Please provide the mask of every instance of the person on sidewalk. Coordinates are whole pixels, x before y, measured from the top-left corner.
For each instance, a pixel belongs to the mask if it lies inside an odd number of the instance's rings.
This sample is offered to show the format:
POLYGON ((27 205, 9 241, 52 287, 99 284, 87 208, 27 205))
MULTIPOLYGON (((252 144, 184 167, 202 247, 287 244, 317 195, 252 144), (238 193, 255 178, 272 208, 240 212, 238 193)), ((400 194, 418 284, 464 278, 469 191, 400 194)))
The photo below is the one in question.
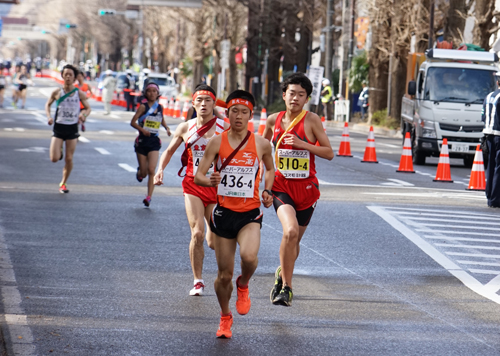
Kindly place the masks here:
POLYGON ((213 210, 210 221, 210 227, 215 236, 215 250, 218 272, 214 285, 221 311, 220 321, 216 336, 220 338, 232 338, 231 330, 233 319, 229 304, 233 288, 232 281, 236 248, 240 245, 241 274, 236 280, 237 291, 236 310, 241 315, 247 314, 251 306, 248 284, 258 265, 258 253, 260 245, 260 229, 262 224, 261 197, 259 193, 260 175, 260 161, 264 164, 266 169, 264 190, 262 194, 262 204, 267 208, 272 205, 273 199, 271 189, 274 179, 274 167, 271 148, 268 141, 248 130, 248 121, 252 119, 255 100, 251 93, 237 89, 226 98, 227 108, 226 114, 230 122, 230 129, 209 141, 194 178, 195 183, 205 187, 217 187, 217 204, 213 210), (216 159, 216 170, 207 177, 208 170, 216 159))
POLYGON ((135 91, 135 78, 132 72, 129 68, 126 72, 125 84, 125 88, 123 89, 126 102, 127 111, 133 111, 135 110, 134 106, 134 98, 135 98, 131 93, 135 91))
POLYGON ((106 76, 103 81, 102 97, 102 101, 104 102, 105 111, 105 115, 109 115, 111 112, 111 105, 116 87, 116 80, 113 75, 113 71, 109 70, 105 71, 106 76))
POLYGON ((65 158, 65 165, 63 169, 62 181, 60 182, 59 189, 59 193, 70 193, 66 184, 73 167, 73 157, 79 135, 78 130, 78 124, 84 122, 91 111, 85 94, 74 86, 75 79, 79 71, 72 65, 63 66, 62 75, 64 83, 62 88, 54 90, 48 100, 45 106, 46 113, 49 125, 54 124, 53 131, 53 135, 50 146, 50 160, 55 163, 65 158), (54 120, 51 114, 51 105, 56 102, 57 107, 54 120), (63 156, 63 145, 65 142, 65 151, 63 156), (83 110, 80 109, 80 101, 83 105, 83 110))
POLYGON ((134 145, 139 165, 137 169, 136 178, 141 183, 144 177, 148 176, 148 188, 147 195, 143 202, 146 207, 150 206, 154 188, 154 180, 155 170, 158 162, 159 152, 161 148, 161 141, 159 137, 160 126, 163 126, 166 130, 169 137, 171 134, 170 130, 163 117, 163 108, 158 102, 160 95, 160 90, 158 85, 150 80, 145 89, 144 95, 147 100, 145 104, 141 104, 131 121, 131 126, 139 131, 139 135, 136 139, 134 145))
POLYGON ((361 111, 361 120, 364 121, 365 119, 365 114, 367 113, 369 102, 369 89, 366 83, 364 81, 362 84, 362 88, 363 88, 359 96, 358 101, 358 106, 360 107, 361 111))
POLYGON ((485 137, 489 153, 484 157, 486 169, 486 179, 485 194, 487 198, 488 207, 495 208, 500 208, 500 117, 499 113, 500 107, 500 72, 496 72, 496 77, 498 89, 488 94, 484 100, 482 112, 482 120, 484 124, 483 134, 487 137, 485 137))
POLYGON ((193 96, 193 105, 198 113, 197 117, 179 124, 168 147, 161 156, 160 163, 155 176, 155 185, 163 185, 163 173, 171 158, 179 146, 183 143, 185 148, 181 158, 182 166, 178 174, 180 176, 184 167, 186 167, 186 172, 182 182, 187 217, 191 231, 191 238, 189 246, 189 255, 195 284, 188 294, 192 296, 200 296, 204 294, 205 283, 202 277, 204 254, 204 237, 209 248, 214 249, 214 237, 210 229, 205 232, 205 223, 209 224, 211 214, 216 202, 216 187, 200 187, 194 183, 194 177, 209 140, 221 134, 230 125, 213 115, 216 101, 215 91, 209 86, 200 83, 195 89, 193 96))
MULTIPOLYGON (((85 77, 83 72, 79 71, 76 80, 77 78, 77 83, 74 85, 85 94, 87 98, 89 97, 91 92, 88 84, 84 82, 85 77)), ((85 121, 81 121, 81 131, 85 133, 85 121)), ((80 103, 80 110, 84 109, 83 103, 80 103)))
POLYGON ((275 283, 271 291, 270 301, 276 305, 291 306, 293 297, 292 288, 292 279, 295 262, 298 257, 300 249, 300 242, 312 217, 317 201, 320 197, 319 186, 315 168, 315 156, 330 160, 334 157, 330 142, 323 128, 321 120, 316 114, 303 110, 304 106, 308 101, 313 89, 311 81, 302 73, 294 73, 284 80, 281 86, 286 107, 286 111, 271 115, 267 120, 266 127, 262 136, 271 141, 275 147, 276 175, 272 190, 274 199, 274 207, 283 228, 283 234, 280 249, 280 265, 275 272, 275 283))
POLYGON ((321 101, 321 102, 323 109, 323 116, 327 119, 325 120, 329 120, 328 110, 328 106, 332 104, 333 100, 333 90, 330 84, 330 80, 329 80, 325 78, 322 82, 321 101))

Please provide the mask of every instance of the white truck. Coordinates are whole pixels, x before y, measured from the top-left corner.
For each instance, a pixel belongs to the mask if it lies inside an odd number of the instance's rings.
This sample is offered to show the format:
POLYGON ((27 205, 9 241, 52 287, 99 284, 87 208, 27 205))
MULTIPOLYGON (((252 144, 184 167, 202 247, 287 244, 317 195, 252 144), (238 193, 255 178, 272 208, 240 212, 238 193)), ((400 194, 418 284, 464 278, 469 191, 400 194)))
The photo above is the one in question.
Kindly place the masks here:
POLYGON ((448 139, 450 158, 463 158, 465 166, 472 166, 476 147, 482 137, 483 124, 481 120, 481 112, 484 99, 490 92, 496 89, 495 74, 498 70, 498 57, 495 53, 485 52, 442 49, 429 49, 425 54, 410 53, 408 64, 407 83, 407 93, 402 99, 401 128, 404 137, 407 131, 411 133, 413 161, 416 165, 425 165, 425 159, 430 156, 439 157, 443 138, 448 139))

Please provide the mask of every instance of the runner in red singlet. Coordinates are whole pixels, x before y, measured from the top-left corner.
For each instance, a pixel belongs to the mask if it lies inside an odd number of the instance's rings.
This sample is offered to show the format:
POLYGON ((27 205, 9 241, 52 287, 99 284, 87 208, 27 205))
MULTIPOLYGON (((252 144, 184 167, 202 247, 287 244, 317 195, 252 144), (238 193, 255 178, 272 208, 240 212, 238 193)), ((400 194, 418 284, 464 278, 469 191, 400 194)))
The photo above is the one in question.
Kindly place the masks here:
POLYGON ((334 156, 329 140, 323 129, 320 118, 315 114, 302 110, 312 92, 312 83, 303 73, 295 73, 286 78, 282 85, 283 99, 286 105, 287 111, 269 116, 263 136, 272 142, 275 148, 276 169, 276 176, 272 190, 274 198, 274 206, 283 228, 284 233, 280 247, 280 265, 275 272, 275 283, 270 296, 271 302, 276 305, 291 306, 293 296, 292 289, 292 278, 295 262, 299 255, 300 241, 309 223, 320 195, 318 181, 316 177, 315 162, 315 156, 331 160, 334 156))
POLYGON ((218 274, 214 284, 221 311, 220 323, 216 336, 222 338, 230 338, 232 334, 231 328, 233 320, 229 304, 233 288, 232 281, 236 248, 239 243, 241 262, 241 274, 236 280, 237 292, 236 311, 243 316, 249 312, 251 305, 249 294, 248 283, 258 264, 258 252, 260 244, 260 230, 262 222, 261 199, 259 192, 260 175, 259 166, 262 161, 266 168, 264 190, 262 194, 262 202, 266 208, 270 207, 273 201, 271 189, 274 179, 274 167, 272 159, 272 149, 265 139, 248 131, 248 122, 253 116, 254 99, 251 93, 241 90, 236 90, 227 97, 227 116, 232 127, 209 142, 195 177, 195 183, 208 187, 217 187, 217 204, 213 210, 210 222, 211 231, 215 233, 215 252, 218 268, 218 274), (207 172, 216 159, 216 171, 207 177, 207 172))
MULTIPOLYGON (((188 156, 185 176, 182 183, 185 200, 186 212, 191 231, 191 239, 189 247, 189 253, 194 279, 194 286, 190 291, 190 295, 199 297, 203 294, 205 285, 202 276, 204 253, 205 221, 209 224, 210 214, 216 202, 216 189, 212 187, 200 187, 194 183, 194 176, 209 140, 230 126, 221 119, 215 118, 213 114, 216 100, 215 92, 211 87, 202 84, 197 86, 193 95, 193 105, 198 113, 197 117, 183 123, 179 124, 168 147, 161 156, 160 163, 155 176, 155 185, 163 184, 163 172, 177 148, 184 142, 188 156), (209 130, 201 136, 197 133, 205 129, 209 130)), ((213 249, 213 236, 209 228, 207 229, 206 238, 208 246, 213 249)))

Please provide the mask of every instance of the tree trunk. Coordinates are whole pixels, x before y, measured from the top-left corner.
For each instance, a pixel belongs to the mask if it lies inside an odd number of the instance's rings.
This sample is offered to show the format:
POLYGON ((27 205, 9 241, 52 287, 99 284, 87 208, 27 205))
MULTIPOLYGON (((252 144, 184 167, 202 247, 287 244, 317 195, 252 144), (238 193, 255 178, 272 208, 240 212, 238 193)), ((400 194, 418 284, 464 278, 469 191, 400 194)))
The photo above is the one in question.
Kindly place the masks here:
POLYGON ((475 0, 475 12, 476 22, 474 26, 473 33, 473 43, 480 46, 488 52, 490 48, 489 40, 491 36, 490 30, 497 24, 492 22, 493 16, 493 12, 495 9, 495 0, 475 0))
POLYGON ((250 87, 250 82, 251 78, 258 76, 261 58, 259 57, 260 45, 259 32, 260 34, 260 1, 256 0, 250 0, 248 8, 248 24, 247 47, 247 56, 244 88, 248 91, 253 90, 250 87))
POLYGON ((465 26, 465 18, 462 16, 466 15, 466 0, 455 0, 449 2, 449 6, 447 15, 445 19, 444 32, 443 36, 444 40, 448 41, 452 41, 457 45, 463 41, 463 34, 465 26))

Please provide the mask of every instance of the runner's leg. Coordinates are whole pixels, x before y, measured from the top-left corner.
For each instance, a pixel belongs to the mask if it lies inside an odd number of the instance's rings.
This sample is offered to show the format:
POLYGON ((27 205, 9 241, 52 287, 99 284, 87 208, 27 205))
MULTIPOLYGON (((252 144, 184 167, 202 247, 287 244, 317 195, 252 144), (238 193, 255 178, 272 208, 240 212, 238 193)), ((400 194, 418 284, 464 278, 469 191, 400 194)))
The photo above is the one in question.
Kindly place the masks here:
POLYGON ((3 105, 4 99, 4 93, 5 89, 1 89, 0 92, 0 107, 4 106, 3 105))
POLYGON ((237 241, 240 246, 241 268, 241 276, 239 280, 240 287, 247 285, 251 277, 254 273, 258 265, 258 253, 260 246, 260 224, 256 223, 249 223, 240 230, 237 237, 237 241))
POLYGON ((27 88, 26 88, 21 91, 22 107, 23 109, 25 106, 27 94, 27 88))
POLYGON ((306 226, 300 227, 298 223, 295 209, 290 205, 286 204, 278 207, 277 214, 282 225, 283 231, 283 235, 280 247, 280 254, 281 274, 283 281, 283 286, 287 285, 292 289, 292 279, 295 262, 299 254, 300 249, 299 245, 302 237, 307 227, 306 226))
POLYGON ((67 181, 69 177, 73 167, 73 157, 76 147, 77 143, 77 139, 73 139, 71 140, 66 140, 65 143, 65 156, 64 154, 65 161, 65 165, 63 169, 63 175, 62 179, 61 184, 66 184, 67 181))
POLYGON ((194 279, 202 279, 202 274, 204 255, 204 246, 203 248, 205 230, 204 211, 204 204, 200 198, 190 194, 185 194, 185 205, 186 213, 191 231, 191 239, 189 247, 189 253, 194 279))
POLYGON ((215 204, 209 204, 205 209, 205 220, 207 224, 207 228, 206 239, 208 247, 213 250, 214 248, 215 234, 211 231, 210 226, 210 221, 212 212, 215 206, 215 204))
POLYGON ((139 175, 143 178, 147 177, 148 175, 148 156, 142 154, 136 153, 139 166, 139 175))
POLYGON ((228 239, 215 235, 215 252, 218 268, 218 272, 217 277, 214 283, 214 287, 221 310, 224 315, 230 313, 229 302, 233 288, 232 280, 234 268, 234 261, 237 239, 228 239))
POLYGON ((155 172, 159 156, 159 151, 150 151, 148 154, 147 158, 148 164, 148 193, 147 195, 151 197, 153 193, 154 187, 154 180, 155 172))
POLYGON ((50 160, 55 163, 56 162, 57 162, 61 159, 63 144, 64 141, 60 138, 52 137, 51 140, 49 152, 50 156, 50 160))

